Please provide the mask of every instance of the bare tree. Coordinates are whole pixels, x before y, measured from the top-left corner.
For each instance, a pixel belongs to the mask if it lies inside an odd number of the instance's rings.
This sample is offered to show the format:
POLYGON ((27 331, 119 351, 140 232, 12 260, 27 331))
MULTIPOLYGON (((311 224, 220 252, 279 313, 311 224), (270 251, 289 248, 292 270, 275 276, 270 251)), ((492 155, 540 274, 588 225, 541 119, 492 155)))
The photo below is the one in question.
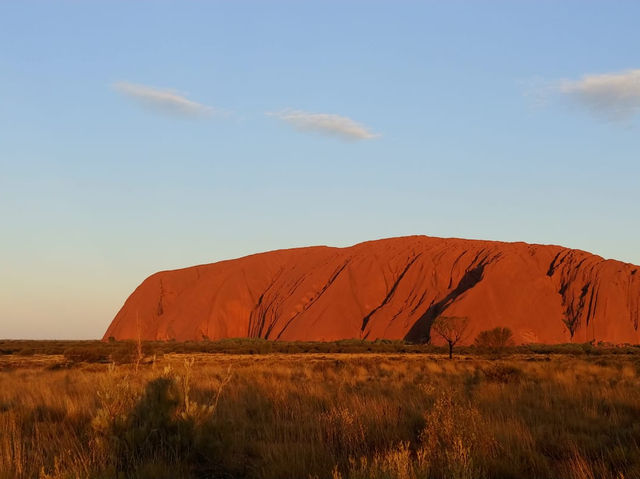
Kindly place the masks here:
POLYGON ((453 347, 464 338, 470 320, 466 317, 453 317, 441 316, 436 318, 432 325, 432 329, 448 343, 449 349, 449 359, 451 359, 453 354, 453 347))

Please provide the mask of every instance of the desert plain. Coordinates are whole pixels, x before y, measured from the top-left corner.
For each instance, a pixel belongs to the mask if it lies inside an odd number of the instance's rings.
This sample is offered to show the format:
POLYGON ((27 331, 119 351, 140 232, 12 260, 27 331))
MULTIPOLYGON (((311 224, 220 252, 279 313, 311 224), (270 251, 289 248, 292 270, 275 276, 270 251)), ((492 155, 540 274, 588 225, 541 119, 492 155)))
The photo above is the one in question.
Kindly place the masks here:
POLYGON ((457 348, 451 361, 443 348, 392 341, 342 341, 330 343, 279 343, 257 340, 230 340, 213 342, 67 342, 1 341, 0 349, 0 478, 172 478, 176 477, 381 479, 456 478, 640 478, 640 348, 587 344, 535 345, 490 349, 471 346, 457 348))

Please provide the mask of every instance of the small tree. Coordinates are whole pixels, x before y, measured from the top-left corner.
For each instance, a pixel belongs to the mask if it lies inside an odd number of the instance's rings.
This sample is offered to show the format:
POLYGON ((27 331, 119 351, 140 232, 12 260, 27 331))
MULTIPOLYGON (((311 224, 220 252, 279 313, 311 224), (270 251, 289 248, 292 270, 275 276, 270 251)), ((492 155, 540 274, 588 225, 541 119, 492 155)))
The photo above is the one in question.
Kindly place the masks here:
POLYGON ((466 317, 450 317, 442 316, 435 319, 432 326, 433 330, 446 341, 449 347, 449 359, 452 359, 453 347, 464 338, 470 320, 466 317))
POLYGON ((475 345, 479 347, 489 348, 497 350, 505 349, 503 348, 514 345, 513 334, 509 328, 503 327, 497 327, 490 330, 486 330, 479 333, 475 340, 475 345))

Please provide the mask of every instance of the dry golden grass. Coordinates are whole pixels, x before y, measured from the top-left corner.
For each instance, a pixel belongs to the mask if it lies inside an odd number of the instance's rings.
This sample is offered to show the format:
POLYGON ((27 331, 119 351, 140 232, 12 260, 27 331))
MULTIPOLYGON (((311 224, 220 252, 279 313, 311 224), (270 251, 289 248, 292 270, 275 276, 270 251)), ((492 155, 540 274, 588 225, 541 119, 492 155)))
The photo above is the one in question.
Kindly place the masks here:
POLYGON ((476 356, 458 357, 451 361, 440 355, 363 354, 167 355, 156 361, 146 360, 137 371, 134 365, 67 364, 62 356, 0 356, 0 478, 42 478, 179 477, 387 479, 452 478, 640 478, 640 359, 634 355, 575 357, 563 355, 517 355, 492 360, 476 356))

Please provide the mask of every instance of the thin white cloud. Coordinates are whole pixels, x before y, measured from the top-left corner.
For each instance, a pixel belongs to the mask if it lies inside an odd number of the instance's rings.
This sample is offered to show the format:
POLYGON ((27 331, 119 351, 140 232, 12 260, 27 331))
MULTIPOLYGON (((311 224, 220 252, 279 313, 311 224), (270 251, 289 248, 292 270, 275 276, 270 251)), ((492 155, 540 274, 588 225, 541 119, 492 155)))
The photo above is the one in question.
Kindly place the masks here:
POLYGON ((288 109, 278 112, 267 113, 267 115, 276 117, 297 129, 304 131, 315 132, 338 137, 348 140, 363 140, 372 139, 380 136, 373 133, 366 127, 347 117, 334 114, 318 113, 314 113, 297 110, 288 109))
POLYGON ((629 121, 636 115, 640 113, 640 69, 634 69, 615 73, 595 74, 584 75, 580 80, 564 80, 556 83, 556 90, 568 96, 589 109, 597 115, 613 121, 629 121))
POLYGON ((143 106, 149 108, 165 113, 184 116, 194 117, 210 115, 215 109, 190 100, 180 93, 170 89, 159 89, 144 85, 125 82, 118 82, 111 85, 115 90, 139 103, 143 106))

